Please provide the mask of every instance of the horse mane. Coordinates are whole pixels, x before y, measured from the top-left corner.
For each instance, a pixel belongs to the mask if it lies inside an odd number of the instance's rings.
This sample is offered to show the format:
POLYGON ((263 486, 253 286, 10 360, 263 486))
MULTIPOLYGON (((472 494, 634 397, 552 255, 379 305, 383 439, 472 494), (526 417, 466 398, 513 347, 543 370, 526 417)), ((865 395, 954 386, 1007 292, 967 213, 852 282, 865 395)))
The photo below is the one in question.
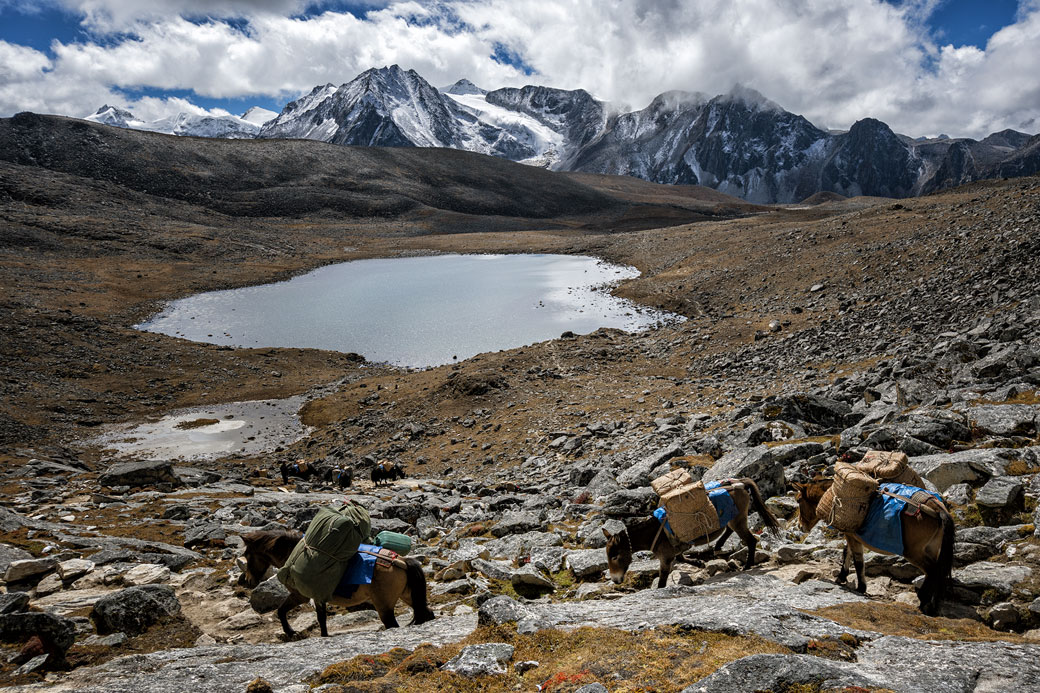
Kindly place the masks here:
POLYGON ((820 500, 833 483, 833 479, 815 479, 805 484, 802 488, 804 496, 814 505, 818 504, 820 500))
POLYGON ((296 532, 284 530, 258 530, 241 536, 243 540, 248 547, 258 551, 269 552, 276 548, 280 543, 291 541, 293 546, 302 538, 302 534, 296 532))

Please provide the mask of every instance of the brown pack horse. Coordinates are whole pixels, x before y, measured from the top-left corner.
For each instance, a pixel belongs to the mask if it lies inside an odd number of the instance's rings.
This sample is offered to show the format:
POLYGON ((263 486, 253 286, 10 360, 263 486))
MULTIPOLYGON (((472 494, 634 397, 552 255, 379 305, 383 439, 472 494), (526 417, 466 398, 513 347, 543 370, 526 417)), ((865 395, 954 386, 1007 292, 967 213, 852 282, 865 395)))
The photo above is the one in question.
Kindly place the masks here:
MULTIPOLYGON (((942 504, 930 497, 915 514, 901 513, 901 521, 904 547, 903 556, 925 573, 925 580, 917 592, 921 612, 927 615, 936 615, 946 591, 952 568, 955 525, 952 518, 942 504)), ((807 533, 822 518, 817 516, 817 507, 822 496, 833 483, 831 479, 818 479, 804 484, 794 483, 799 507, 799 522, 802 530, 807 533)), ((891 553, 866 545, 856 534, 847 532, 841 567, 836 578, 836 584, 845 584, 848 575, 850 554, 856 571, 858 593, 865 593, 867 586, 864 571, 863 553, 865 548, 885 555, 891 553)))
MULTIPOLYGON (((426 579, 419 562, 413 558, 399 558, 394 561, 390 570, 376 569, 371 584, 359 586, 350 598, 333 596, 331 604, 349 607, 367 603, 374 607, 386 628, 399 627, 393 610, 400 599, 412 607, 414 616, 410 625, 418 625, 434 619, 434 613, 428 608, 426 579)), ((298 533, 282 531, 258 531, 244 535, 246 568, 239 580, 240 585, 252 589, 259 584, 270 567, 281 568, 302 536, 298 533)), ((276 611, 287 639, 295 639, 300 636, 289 626, 287 615, 290 610, 311 600, 290 589, 290 594, 276 611)), ((315 603, 321 637, 327 637, 327 603, 315 603)))
POLYGON ((714 550, 719 552, 728 539, 735 531, 749 551, 743 569, 747 570, 753 567, 758 538, 749 530, 747 523, 749 509, 753 508, 763 520, 769 530, 775 534, 781 530, 776 519, 766 507, 756 483, 750 477, 724 481, 722 487, 728 490, 736 506, 737 516, 725 526, 693 543, 672 544, 661 528, 661 523, 654 517, 642 518, 626 523, 626 529, 612 535, 604 528, 603 532, 607 538, 606 551, 611 580, 618 584, 622 582, 631 563, 634 552, 642 550, 650 550, 660 562, 658 587, 664 587, 676 558, 695 544, 705 544, 717 538, 714 550))

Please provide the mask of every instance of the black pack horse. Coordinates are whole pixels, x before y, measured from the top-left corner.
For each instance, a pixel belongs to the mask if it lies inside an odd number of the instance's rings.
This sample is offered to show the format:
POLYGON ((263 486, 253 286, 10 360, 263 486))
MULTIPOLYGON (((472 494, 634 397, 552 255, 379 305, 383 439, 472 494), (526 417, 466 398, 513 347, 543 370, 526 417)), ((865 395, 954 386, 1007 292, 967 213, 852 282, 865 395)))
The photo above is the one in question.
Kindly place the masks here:
MULTIPOLYGON (((386 629, 398 627, 394 611, 396 603, 400 600, 411 606, 414 620, 408 625, 418 625, 432 620, 436 617, 428 605, 426 577, 418 560, 405 557, 393 560, 389 570, 376 568, 370 585, 359 585, 351 597, 333 596, 329 603, 347 607, 368 603, 374 607, 386 629)), ((259 584, 270 567, 280 568, 301 538, 299 532, 277 531, 257 531, 244 535, 246 568, 239 580, 240 585, 252 589, 259 584)), ((287 615, 290 610, 311 600, 290 589, 289 597, 278 607, 277 614, 287 639, 295 639, 299 636, 288 623, 287 615)), ((327 603, 316 603, 315 608, 322 637, 327 637, 327 603)))
POLYGON ((320 474, 320 469, 315 464, 307 462, 301 459, 291 463, 282 461, 279 468, 283 483, 288 483, 290 477, 295 477, 307 480, 316 475, 320 474))
POLYGON ((676 558, 696 544, 704 544, 716 539, 714 550, 720 552, 727 539, 736 532, 748 550, 743 569, 747 570, 754 566, 757 539, 747 525, 749 509, 753 508, 760 516, 768 529, 776 535, 780 532, 779 523, 765 505, 756 483, 751 478, 728 479, 720 486, 728 491, 736 507, 736 516, 725 526, 692 543, 671 543, 662 528, 662 523, 654 517, 636 519, 626 523, 625 529, 612 535, 604 528, 603 532, 607 539, 606 549, 611 581, 618 584, 622 582, 636 551, 650 550, 659 561, 658 588, 664 588, 676 558))
POLYGON ((401 463, 391 463, 387 461, 383 461, 373 467, 371 475, 372 482, 377 486, 384 482, 388 483, 395 480, 405 478, 406 474, 401 463))
POLYGON ((331 484, 341 489, 349 488, 352 486, 354 473, 352 468, 348 467, 331 466, 326 469, 321 480, 326 483, 331 484))

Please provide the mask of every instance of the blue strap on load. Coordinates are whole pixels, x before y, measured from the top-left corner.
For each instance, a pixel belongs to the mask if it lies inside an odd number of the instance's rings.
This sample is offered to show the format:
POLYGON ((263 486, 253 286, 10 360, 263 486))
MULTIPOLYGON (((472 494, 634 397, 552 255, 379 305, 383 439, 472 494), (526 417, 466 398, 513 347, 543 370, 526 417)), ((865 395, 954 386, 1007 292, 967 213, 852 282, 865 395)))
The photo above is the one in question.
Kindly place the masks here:
POLYGON ((376 565, 378 553, 382 547, 365 544, 360 544, 358 551, 349 561, 341 579, 333 594, 340 597, 348 598, 352 596, 358 586, 371 583, 376 565))
POLYGON ((674 538, 674 533, 667 519, 667 512, 664 507, 660 507, 653 512, 653 517, 663 524, 665 530, 670 537, 674 538))
POLYGON ((709 499, 715 508, 719 518, 719 526, 724 527, 737 516, 737 508, 729 492, 724 488, 720 488, 722 481, 712 481, 705 484, 705 488, 708 492, 709 499))
POLYGON ((895 498, 879 493, 875 494, 870 503, 865 521, 856 533, 857 537, 871 548, 902 556, 904 550, 901 517, 908 501, 915 493, 924 491, 943 503, 942 496, 925 489, 898 483, 882 483, 878 489, 901 497, 895 498))

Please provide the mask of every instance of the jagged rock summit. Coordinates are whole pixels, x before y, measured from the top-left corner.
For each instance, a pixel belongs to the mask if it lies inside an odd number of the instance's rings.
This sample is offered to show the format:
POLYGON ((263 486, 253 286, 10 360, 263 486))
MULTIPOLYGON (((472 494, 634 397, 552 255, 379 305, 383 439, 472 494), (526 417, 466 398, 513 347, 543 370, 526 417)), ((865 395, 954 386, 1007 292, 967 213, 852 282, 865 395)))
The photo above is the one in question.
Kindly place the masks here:
POLYGON ((716 97, 694 92, 671 91, 660 94, 641 110, 621 114, 583 89, 569 90, 531 85, 486 91, 464 78, 438 91, 415 71, 393 66, 369 69, 343 85, 322 84, 286 106, 279 115, 255 107, 242 116, 217 118, 182 114, 151 123, 140 122, 129 112, 105 106, 87 119, 116 126, 198 136, 312 139, 342 145, 409 147, 446 147, 471 151, 562 171, 626 175, 665 184, 698 184, 757 203, 794 203, 823 191, 849 196, 910 197, 992 177, 1028 175, 1040 169, 1036 143, 1027 134, 1005 129, 980 141, 963 138, 914 139, 894 133, 885 123, 866 116, 845 132, 821 130, 802 116, 788 112, 756 90, 740 85, 716 97))

